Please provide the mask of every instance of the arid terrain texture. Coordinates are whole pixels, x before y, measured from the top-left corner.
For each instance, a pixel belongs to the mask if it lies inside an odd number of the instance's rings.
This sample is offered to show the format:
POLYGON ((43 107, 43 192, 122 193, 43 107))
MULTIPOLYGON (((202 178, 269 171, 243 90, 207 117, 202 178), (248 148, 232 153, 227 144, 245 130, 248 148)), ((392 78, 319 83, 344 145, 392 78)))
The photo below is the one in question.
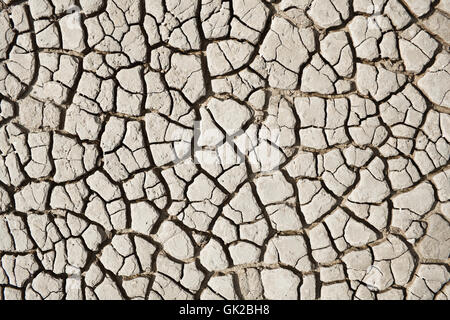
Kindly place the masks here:
POLYGON ((450 0, 0 0, 0 299, 151 299, 323 299, 450 299, 450 0))

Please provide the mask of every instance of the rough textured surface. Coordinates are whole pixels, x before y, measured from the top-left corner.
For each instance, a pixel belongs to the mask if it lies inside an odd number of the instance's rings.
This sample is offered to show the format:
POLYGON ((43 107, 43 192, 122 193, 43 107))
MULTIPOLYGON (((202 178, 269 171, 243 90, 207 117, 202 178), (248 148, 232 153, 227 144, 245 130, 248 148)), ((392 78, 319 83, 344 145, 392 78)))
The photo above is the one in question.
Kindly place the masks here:
POLYGON ((0 0, 0 299, 450 299, 450 32, 450 9, 448 0, 24 0, 0 0))

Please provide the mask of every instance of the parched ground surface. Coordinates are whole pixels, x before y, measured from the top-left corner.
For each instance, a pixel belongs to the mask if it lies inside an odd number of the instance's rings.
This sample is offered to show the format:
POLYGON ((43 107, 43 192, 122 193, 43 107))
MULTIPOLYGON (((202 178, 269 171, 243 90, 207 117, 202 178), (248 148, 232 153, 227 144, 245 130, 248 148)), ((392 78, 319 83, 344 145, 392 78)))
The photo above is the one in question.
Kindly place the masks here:
POLYGON ((0 5, 0 299, 450 299, 450 162, 450 1, 444 0, 57 0, 1 0, 0 5))

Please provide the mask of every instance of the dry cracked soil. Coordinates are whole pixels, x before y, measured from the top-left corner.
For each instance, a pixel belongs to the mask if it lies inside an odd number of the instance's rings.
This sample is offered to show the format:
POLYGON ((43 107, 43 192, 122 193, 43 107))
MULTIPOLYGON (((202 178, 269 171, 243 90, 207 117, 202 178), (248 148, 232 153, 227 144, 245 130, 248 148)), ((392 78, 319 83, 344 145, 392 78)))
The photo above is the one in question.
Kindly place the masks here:
POLYGON ((0 0, 0 300, 39 299, 299 299, 303 300, 326 299, 450 299, 450 22, 450 0, 0 0))

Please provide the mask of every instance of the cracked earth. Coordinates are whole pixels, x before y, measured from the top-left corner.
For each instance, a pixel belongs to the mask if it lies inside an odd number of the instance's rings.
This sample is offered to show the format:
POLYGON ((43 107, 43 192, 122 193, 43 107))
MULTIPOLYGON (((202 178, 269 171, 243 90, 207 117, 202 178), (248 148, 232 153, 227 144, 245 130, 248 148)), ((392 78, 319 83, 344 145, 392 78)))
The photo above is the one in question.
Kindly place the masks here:
POLYGON ((444 0, 0 0, 0 299, 450 299, 450 211, 450 1, 444 0))

